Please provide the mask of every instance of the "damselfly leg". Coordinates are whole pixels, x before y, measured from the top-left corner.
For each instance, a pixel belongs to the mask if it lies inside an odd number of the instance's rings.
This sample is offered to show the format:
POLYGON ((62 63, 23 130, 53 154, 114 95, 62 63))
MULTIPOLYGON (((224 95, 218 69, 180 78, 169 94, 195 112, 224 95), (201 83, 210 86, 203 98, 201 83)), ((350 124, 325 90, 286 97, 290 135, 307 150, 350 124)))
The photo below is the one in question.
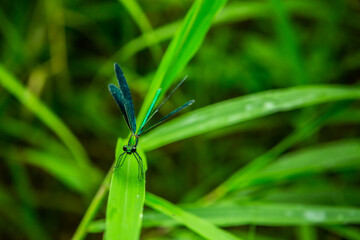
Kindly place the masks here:
POLYGON ((143 167, 143 163, 142 159, 138 153, 136 152, 135 151, 134 156, 138 163, 138 179, 140 182, 145 179, 143 167))
POLYGON ((127 155, 126 152, 122 152, 124 153, 120 154, 116 162, 114 169, 114 172, 119 166, 121 167, 123 165, 127 155))

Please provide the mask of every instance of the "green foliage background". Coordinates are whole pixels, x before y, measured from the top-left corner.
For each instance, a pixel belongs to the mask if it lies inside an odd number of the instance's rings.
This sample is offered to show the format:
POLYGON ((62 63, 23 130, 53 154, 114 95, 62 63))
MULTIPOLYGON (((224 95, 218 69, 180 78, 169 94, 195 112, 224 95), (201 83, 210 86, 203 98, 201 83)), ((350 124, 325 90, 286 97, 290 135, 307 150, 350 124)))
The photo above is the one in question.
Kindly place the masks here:
POLYGON ((358 84, 360 69, 360 3, 354 0, 314 1, 285 0, 249 1, 229 0, 163 1, 134 0, 104 1, 49 1, 2 1, 0 5, 0 239, 139 239, 298 239, 303 240, 326 239, 360 239, 360 180, 359 176, 360 162, 360 88, 358 84), (149 132, 140 139, 139 151, 147 165, 146 181, 137 182, 137 162, 129 157, 124 166, 114 172, 113 164, 130 133, 107 88, 108 83, 115 82, 113 62, 118 62, 125 72, 133 97, 139 126, 158 87, 168 90, 187 74, 188 79, 160 112, 159 118, 190 99, 196 100, 190 111, 149 132))

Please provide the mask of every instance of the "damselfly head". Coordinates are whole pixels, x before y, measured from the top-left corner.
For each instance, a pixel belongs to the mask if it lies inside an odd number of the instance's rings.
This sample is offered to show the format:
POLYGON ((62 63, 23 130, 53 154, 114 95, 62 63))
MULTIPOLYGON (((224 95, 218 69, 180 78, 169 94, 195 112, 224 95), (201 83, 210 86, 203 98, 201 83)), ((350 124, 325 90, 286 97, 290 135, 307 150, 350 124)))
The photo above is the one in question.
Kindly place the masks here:
POLYGON ((127 153, 127 154, 131 154, 136 152, 136 146, 134 146, 124 145, 123 147, 123 151, 127 153))

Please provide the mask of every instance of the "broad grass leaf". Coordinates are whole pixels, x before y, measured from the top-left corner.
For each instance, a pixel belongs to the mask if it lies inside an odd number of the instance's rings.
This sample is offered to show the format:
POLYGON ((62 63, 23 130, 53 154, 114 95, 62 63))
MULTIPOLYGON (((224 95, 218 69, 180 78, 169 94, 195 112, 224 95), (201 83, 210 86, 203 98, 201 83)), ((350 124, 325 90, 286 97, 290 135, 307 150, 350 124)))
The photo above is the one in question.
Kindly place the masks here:
MULTIPOLYGON (((185 207, 184 209, 188 212, 204 219, 216 225, 226 227, 245 225, 252 224, 266 226, 290 226, 308 224, 308 225, 329 224, 360 224, 360 209, 355 207, 345 207, 298 204, 285 204, 263 203, 255 203, 244 205, 231 203, 224 205, 216 205, 208 207, 185 207)), ((144 214, 144 227, 171 226, 179 225, 182 222, 174 220, 170 217, 154 212, 144 214)))
POLYGON ((234 125, 245 121, 258 118, 278 112, 288 111, 322 103, 351 99, 360 99, 360 89, 358 88, 335 85, 318 85, 314 86, 306 86, 266 91, 236 98, 210 105, 193 111, 156 128, 141 138, 141 145, 145 151, 151 150, 168 144, 177 141, 234 125))
POLYGON ((35 95, 23 86, 20 81, 11 74, 5 67, 0 64, 0 83, 9 93, 13 95, 27 108, 32 112, 60 138, 69 149, 72 153, 75 159, 80 164, 85 167, 89 167, 89 161, 85 150, 79 141, 75 136, 70 130, 57 115, 53 112, 35 95))
POLYGON ((42 169, 55 178, 71 189, 84 194, 92 194, 95 189, 101 181, 101 174, 97 169, 93 168, 89 168, 85 169, 81 167, 75 162, 70 159, 65 159, 62 157, 49 153, 32 149, 25 149, 26 158, 24 158, 24 162, 42 169))
POLYGON ((170 217, 176 221, 184 225, 201 236, 207 239, 215 240, 224 239, 222 240, 229 239, 239 239, 230 233, 217 227, 211 223, 206 220, 185 211, 179 207, 161 198, 150 193, 146 193, 146 204, 152 208, 170 217))
POLYGON ((302 149, 297 151, 286 154, 260 172, 250 181, 254 183, 259 182, 265 182, 283 179, 299 175, 315 174, 326 171, 333 170, 331 171, 340 170, 346 168, 356 169, 360 168, 360 140, 356 139, 352 139, 348 140, 343 140, 302 149))
MULTIPOLYGON (((105 239, 112 240, 138 239, 140 235, 143 207, 145 199, 145 179, 139 182, 138 175, 138 164, 132 153, 127 158, 122 166, 115 169, 114 170, 111 181, 107 206, 106 213, 106 224, 105 239)), ((118 138, 116 149, 116 160, 123 151, 122 147, 128 142, 118 138)), ((147 167, 146 162, 146 158, 144 154, 140 153, 144 164, 144 173, 147 167)))

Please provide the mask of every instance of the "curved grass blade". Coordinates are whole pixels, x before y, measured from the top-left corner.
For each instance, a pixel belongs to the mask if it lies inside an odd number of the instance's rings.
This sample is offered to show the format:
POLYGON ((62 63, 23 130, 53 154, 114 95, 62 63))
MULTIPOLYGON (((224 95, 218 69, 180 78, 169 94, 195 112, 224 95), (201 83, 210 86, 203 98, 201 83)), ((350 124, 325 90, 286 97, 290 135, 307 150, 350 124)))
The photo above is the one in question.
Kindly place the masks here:
POLYGON ((159 197, 147 192, 146 195, 146 205, 172 218, 181 223, 204 238, 212 240, 226 239, 230 240, 230 239, 234 240, 239 239, 230 233, 217 227, 211 223, 201 218, 190 213, 185 211, 179 207, 159 197))
POLYGON ((136 122, 134 108, 132 97, 127 83, 123 72, 120 67, 116 62, 114 66, 116 76, 118 80, 119 85, 125 109, 127 118, 128 118, 128 123, 129 121, 131 131, 134 133, 136 132, 136 122))
MULTIPOLYGON (((25 149, 24 152, 26 157, 23 161, 34 166, 38 167, 42 169, 54 177, 68 187, 68 188, 83 194, 92 194, 96 187, 101 181, 101 175, 96 168, 80 168, 79 166, 69 159, 65 159, 62 157, 49 153, 32 149, 25 149)), ((19 155, 18 158, 22 158, 19 155)))
POLYGON ((18 60, 17 61, 22 58, 25 49, 26 49, 24 45, 24 40, 19 30, 13 22, 8 19, 4 13, 6 11, 3 7, 0 11, 0 33, 1 31, 3 37, 3 41, 6 42, 7 45, 11 51, 11 55, 6 58, 10 57, 18 60))
MULTIPOLYGON (((145 39, 147 43, 152 43, 156 40, 156 36, 153 32, 153 30, 151 24, 146 15, 139 5, 135 0, 119 0, 117 1, 121 2, 128 11, 144 35, 146 36, 145 39)), ((159 58, 161 54, 162 50, 159 44, 154 44, 154 46, 150 47, 150 50, 152 54, 155 61, 157 61, 159 58)))
MULTIPOLYGON (((81 240, 85 238, 87 233, 88 226, 95 216, 96 214, 99 210, 104 200, 105 200, 106 194, 108 192, 111 179, 112 175, 112 169, 110 169, 110 170, 105 177, 103 181, 96 194, 92 200, 86 212, 83 217, 74 234, 72 238, 70 239, 75 240, 81 240)), ((105 220, 104 222, 104 227, 105 225, 105 220)))
MULTIPOLYGON (((115 169, 111 181, 106 213, 106 224, 105 239, 110 240, 117 240, 138 239, 140 235, 143 207, 145 199, 145 178, 141 181, 138 180, 138 164, 132 153, 127 158, 122 167, 115 169)), ((123 152, 122 147, 126 142, 119 139, 117 143, 115 160, 123 152)), ((144 173, 146 170, 146 160, 145 155, 141 154, 144 162, 144 173)))
POLYGON ((88 225, 87 232, 92 233, 97 233, 104 232, 106 228, 105 221, 105 219, 101 219, 93 221, 88 225))
MULTIPOLYGON (((216 201, 227 193, 235 189, 243 188, 254 185, 258 185, 264 183, 270 184, 271 183, 290 179, 301 176, 308 176, 312 174, 317 174, 331 170, 332 171, 340 171, 344 169, 356 169, 360 168, 358 161, 360 157, 360 142, 357 138, 352 140, 343 140, 331 143, 324 144, 301 150, 289 153, 281 157, 276 161, 266 167, 262 165, 261 171, 257 166, 256 171, 252 171, 252 175, 245 174, 240 170, 232 175, 224 182, 207 195, 205 199, 207 203, 216 201)), ((260 158, 256 158, 253 162, 255 162, 260 158)))
POLYGON ((283 56, 287 61, 289 65, 290 70, 292 73, 290 79, 297 85, 301 84, 305 84, 312 81, 308 76, 303 63, 306 62, 302 59, 298 42, 296 38, 296 34, 293 26, 292 26, 290 18, 285 8, 283 1, 279 0, 271 0, 272 10, 274 14, 273 20, 274 22, 274 26, 276 30, 278 38, 280 42, 279 47, 281 47, 285 56, 283 56))
POLYGON ((191 112, 171 121, 164 125, 155 129, 141 138, 141 144, 144 150, 148 151, 182 139, 202 134, 233 125, 238 123, 283 111, 288 111, 299 108, 322 103, 351 99, 360 99, 360 89, 355 87, 349 87, 338 85, 319 85, 315 86, 305 86, 276 90, 271 90, 236 98, 211 105, 191 112))
POLYGON ((164 92, 172 83, 177 75, 186 65, 195 54, 201 45, 207 32, 211 25, 214 18, 218 12, 225 4, 227 0, 202 0, 204 1, 197 0, 188 12, 181 27, 172 40, 157 70, 148 93, 145 99, 139 114, 138 120, 142 122, 149 107, 156 93, 157 89, 162 88, 164 92))
MULTIPOLYGON (((256 203, 244 205, 233 203, 228 203, 225 205, 217 205, 206 207, 186 207, 184 208, 187 213, 194 215, 218 226, 229 227, 253 224, 265 226, 293 226, 305 224, 311 225, 328 224, 360 224, 360 209, 356 207, 346 207, 300 204, 256 203)), ((165 216, 162 214, 153 212, 144 214, 144 227, 175 226, 182 224, 187 225, 164 212, 165 216)))
POLYGON ((40 221, 37 214, 35 206, 34 192, 30 184, 29 177, 25 168, 20 162, 10 160, 6 161, 6 162, 14 183, 15 189, 19 198, 19 207, 20 213, 17 217, 22 218, 27 227, 33 234, 35 236, 40 240, 45 240, 50 239, 40 221))
POLYGON ((281 157, 275 162, 271 164, 255 175, 251 179, 251 183, 274 181, 292 177, 301 174, 319 173, 324 171, 341 169, 346 168, 359 169, 360 167, 359 161, 360 157, 360 139, 351 139, 349 140, 342 140, 330 143, 323 144, 289 153, 281 157))
POLYGON ((334 104, 328 109, 324 112, 316 114, 316 118, 312 117, 307 121, 300 125, 290 134, 279 142, 274 146, 267 151, 256 158, 250 162, 245 166, 239 169, 229 177, 223 183, 213 190, 202 199, 209 204, 211 202, 215 201, 231 191, 237 189, 244 187, 248 184, 248 179, 252 177, 262 170, 271 162, 292 146, 300 142, 306 138, 312 135, 321 128, 322 125, 329 119, 344 109, 350 102, 343 102, 338 103, 334 104))
POLYGON ((86 167, 90 164, 85 150, 79 141, 61 120, 58 116, 57 116, 39 99, 29 91, 25 87, 21 85, 20 81, 12 75, 0 64, 0 84, 8 91, 13 95, 27 108, 32 112, 46 125, 61 139, 71 152, 78 163, 86 167))
POLYGON ((344 239, 351 240, 360 240, 360 231, 358 227, 342 226, 337 225, 333 226, 326 226, 322 227, 329 231, 334 233, 344 239))
POLYGON ((22 205, 18 203, 16 199, 13 196, 0 186, 0 214, 3 221, 5 220, 6 224, 0 224, 0 230, 3 230, 3 228, 7 228, 10 226, 16 228, 18 232, 22 234, 24 239, 35 240, 39 240, 39 239, 43 240, 49 239, 38 234, 38 232, 35 228, 34 223, 30 222, 28 218, 24 216, 24 212, 22 210, 22 205))

